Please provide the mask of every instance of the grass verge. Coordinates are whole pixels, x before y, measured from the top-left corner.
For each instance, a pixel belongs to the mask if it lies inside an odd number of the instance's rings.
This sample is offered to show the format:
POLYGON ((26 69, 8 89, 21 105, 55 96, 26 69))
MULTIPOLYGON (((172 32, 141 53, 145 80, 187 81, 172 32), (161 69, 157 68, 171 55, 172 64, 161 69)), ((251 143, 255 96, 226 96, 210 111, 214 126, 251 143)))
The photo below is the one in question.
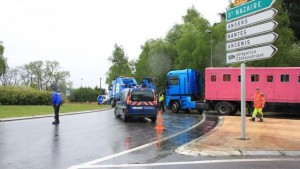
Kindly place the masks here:
MULTIPOLYGON (((50 105, 34 105, 30 106, 16 105, 0 105, 0 118, 6 118, 21 117, 32 116, 43 115, 54 114, 53 111, 53 107, 50 105)), ((108 108, 111 106, 109 105, 101 105, 90 103, 89 104, 83 103, 84 104, 76 103, 64 103, 60 108, 60 112, 61 114, 71 112, 75 112, 93 110, 98 110, 108 108)))

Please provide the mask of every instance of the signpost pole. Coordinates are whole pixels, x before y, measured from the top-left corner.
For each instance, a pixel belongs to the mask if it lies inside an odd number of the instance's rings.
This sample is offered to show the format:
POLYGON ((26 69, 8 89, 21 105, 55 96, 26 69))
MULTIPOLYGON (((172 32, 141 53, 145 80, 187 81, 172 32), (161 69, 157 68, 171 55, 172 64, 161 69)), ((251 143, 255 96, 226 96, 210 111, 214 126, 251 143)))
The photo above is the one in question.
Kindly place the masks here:
POLYGON ((242 63, 241 66, 241 140, 246 140, 246 103, 245 105, 246 101, 245 102, 246 95, 246 88, 245 77, 246 73, 244 72, 246 72, 245 67, 245 63, 242 63))

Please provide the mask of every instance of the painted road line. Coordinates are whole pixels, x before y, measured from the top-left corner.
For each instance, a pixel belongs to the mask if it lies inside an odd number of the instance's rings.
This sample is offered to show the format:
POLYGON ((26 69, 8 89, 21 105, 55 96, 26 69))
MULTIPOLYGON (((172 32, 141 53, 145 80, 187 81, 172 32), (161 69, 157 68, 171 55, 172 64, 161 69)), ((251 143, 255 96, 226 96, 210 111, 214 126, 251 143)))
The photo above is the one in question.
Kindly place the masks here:
POLYGON ((185 165, 202 164, 207 164, 226 163, 234 163, 253 162, 287 162, 285 161, 295 162, 300 161, 300 158, 267 158, 263 159, 259 158, 260 159, 238 159, 218 160, 212 160, 196 161, 178 162, 158 163, 137 164, 129 164, 109 165, 97 165, 87 166, 83 166, 77 169, 82 169, 101 168, 118 168, 137 167, 146 167, 165 166, 185 165))
POLYGON ((143 149, 152 145, 154 145, 160 142, 170 139, 186 132, 195 128, 201 124, 206 120, 206 117, 204 113, 202 120, 193 126, 180 132, 174 134, 156 141, 139 146, 132 149, 131 149, 118 153, 108 156, 98 159, 88 162, 83 164, 70 167, 69 169, 76 169, 86 167, 90 165, 94 165, 94 164, 98 163, 115 158, 132 152, 143 149))

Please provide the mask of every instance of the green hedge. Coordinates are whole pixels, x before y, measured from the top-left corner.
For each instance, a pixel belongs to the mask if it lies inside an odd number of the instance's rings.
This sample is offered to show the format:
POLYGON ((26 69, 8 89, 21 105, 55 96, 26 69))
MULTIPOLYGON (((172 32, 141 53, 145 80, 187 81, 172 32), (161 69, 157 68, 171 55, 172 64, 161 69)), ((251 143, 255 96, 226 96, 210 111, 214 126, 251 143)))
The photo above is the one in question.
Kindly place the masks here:
POLYGON ((51 103, 51 95, 52 93, 48 91, 43 91, 43 92, 33 89, 29 87, 17 86, 10 86, 8 87, 0 87, 0 105, 50 105, 51 103))

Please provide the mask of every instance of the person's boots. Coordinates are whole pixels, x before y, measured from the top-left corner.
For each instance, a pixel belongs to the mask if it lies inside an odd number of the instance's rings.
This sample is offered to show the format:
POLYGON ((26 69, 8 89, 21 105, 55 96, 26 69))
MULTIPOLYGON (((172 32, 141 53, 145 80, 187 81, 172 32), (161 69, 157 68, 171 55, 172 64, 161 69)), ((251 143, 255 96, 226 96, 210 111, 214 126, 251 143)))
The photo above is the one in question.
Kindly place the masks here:
POLYGON ((59 124, 59 120, 56 120, 51 123, 54 125, 59 124))
POLYGON ((263 118, 259 118, 261 119, 257 122, 263 122, 263 118))
POLYGON ((250 119, 248 120, 255 122, 255 118, 253 117, 250 119))

